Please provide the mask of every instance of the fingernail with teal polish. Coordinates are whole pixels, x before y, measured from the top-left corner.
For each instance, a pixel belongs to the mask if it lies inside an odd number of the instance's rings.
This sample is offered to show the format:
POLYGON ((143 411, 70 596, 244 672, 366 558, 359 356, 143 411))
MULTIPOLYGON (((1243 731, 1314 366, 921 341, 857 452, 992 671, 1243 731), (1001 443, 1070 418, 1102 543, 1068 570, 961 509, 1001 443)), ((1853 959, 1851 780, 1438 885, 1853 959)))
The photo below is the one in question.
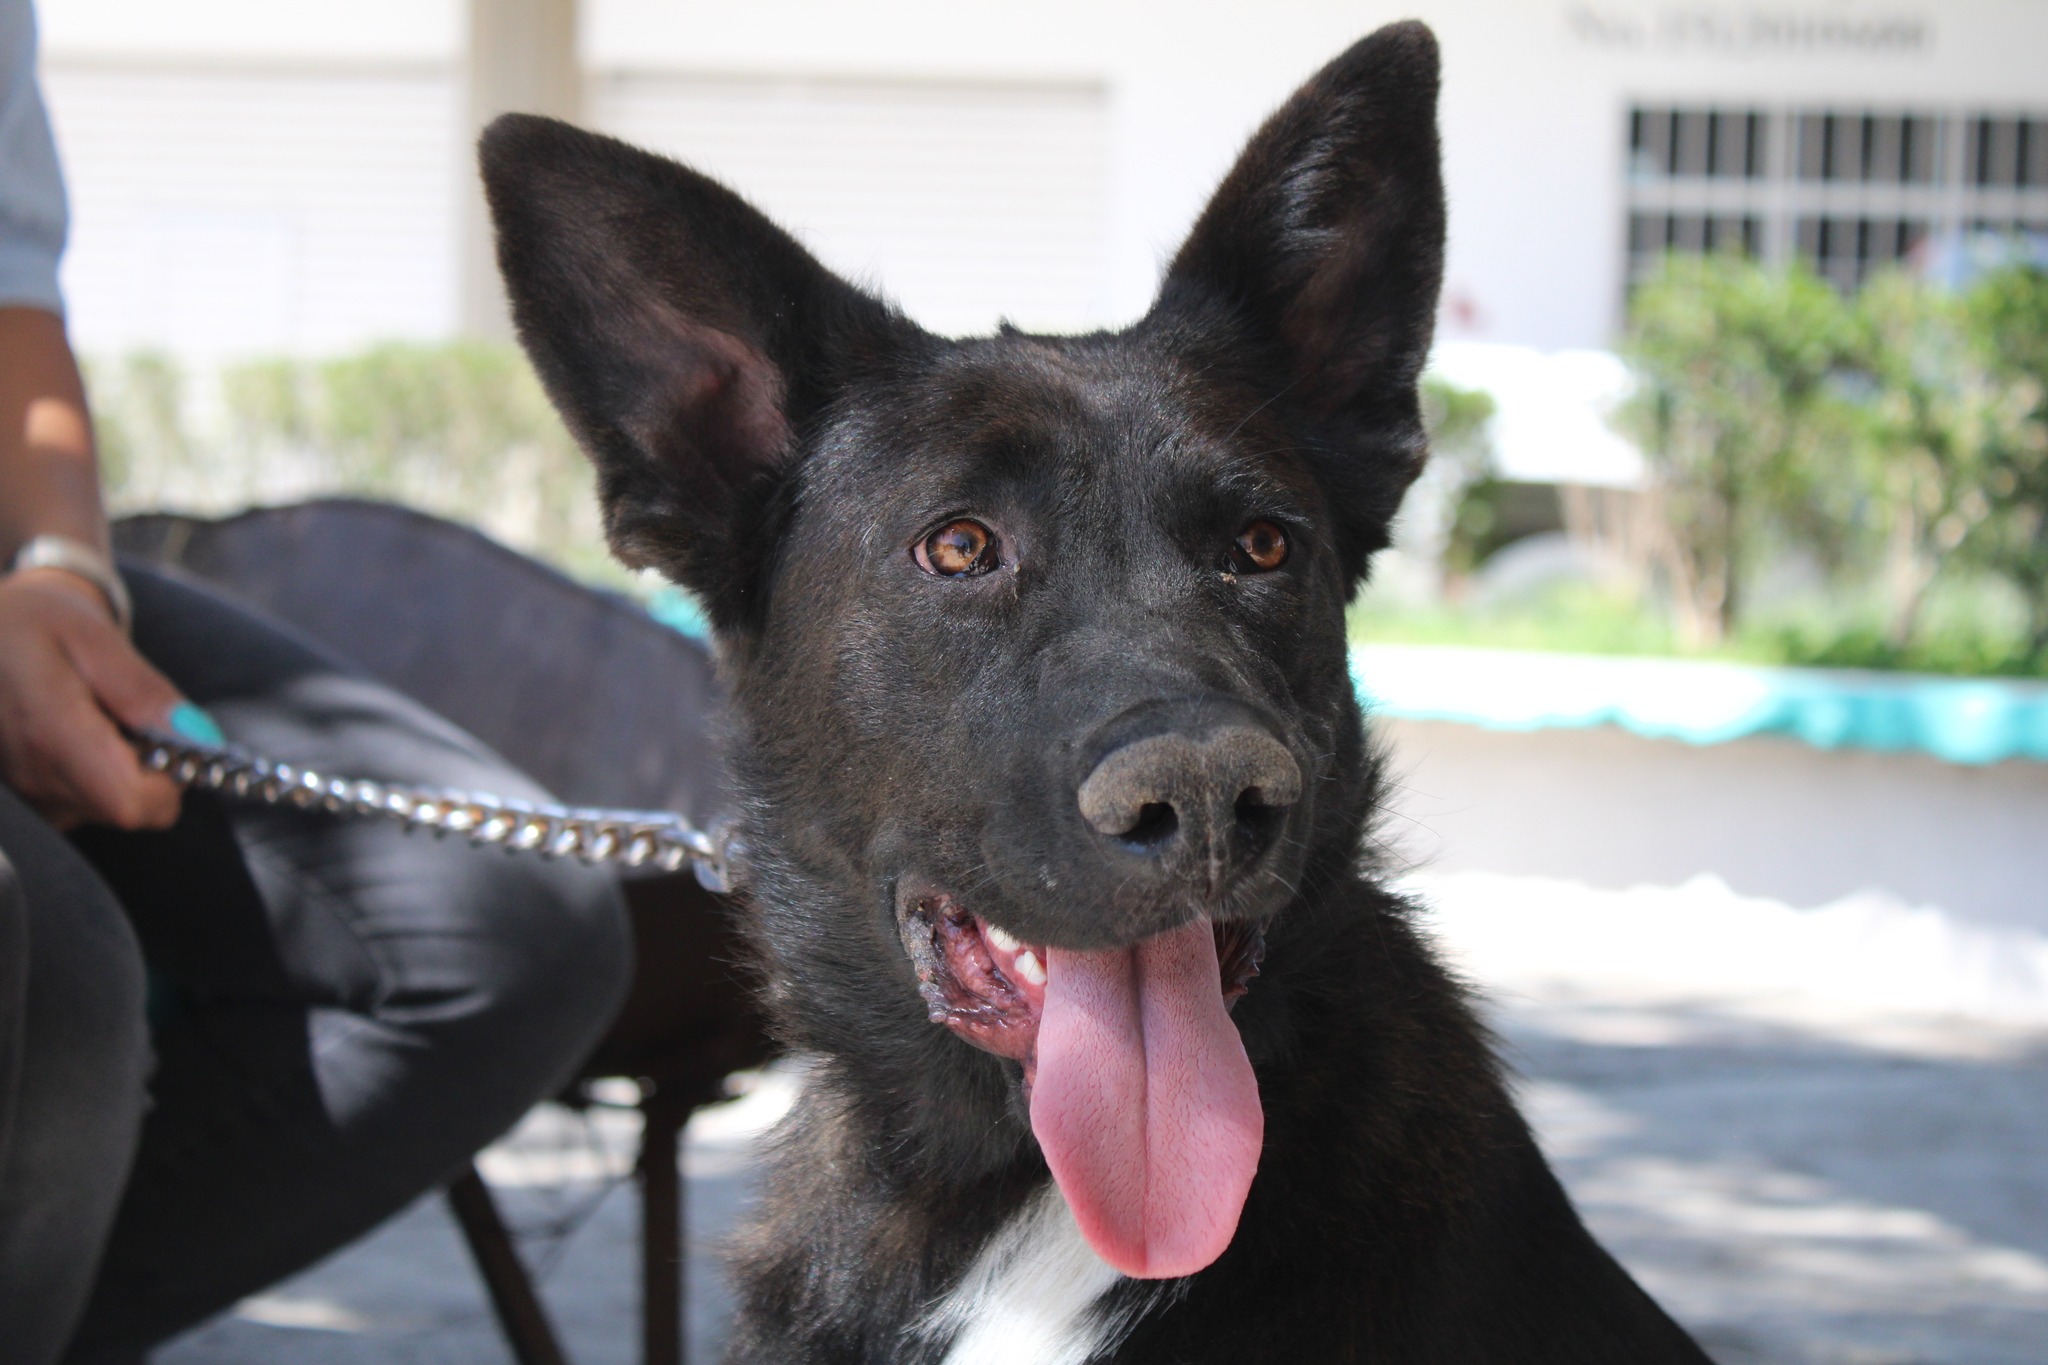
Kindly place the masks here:
POLYGON ((203 709, 188 701, 182 701, 172 708, 168 718, 169 728, 183 737, 203 743, 217 745, 225 743, 225 736, 219 726, 203 709))

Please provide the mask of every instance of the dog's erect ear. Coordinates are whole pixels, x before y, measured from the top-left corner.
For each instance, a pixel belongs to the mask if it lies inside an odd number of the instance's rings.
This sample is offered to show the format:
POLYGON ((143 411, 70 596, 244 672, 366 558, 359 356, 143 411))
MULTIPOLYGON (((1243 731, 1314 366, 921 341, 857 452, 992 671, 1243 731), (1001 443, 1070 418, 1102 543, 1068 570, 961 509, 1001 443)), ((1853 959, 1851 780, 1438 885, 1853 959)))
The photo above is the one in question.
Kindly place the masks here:
POLYGON ((808 423, 854 368, 911 330, 898 315, 829 272, 783 231, 725 187, 674 162, 550 119, 509 114, 490 125, 480 143, 482 171, 517 330, 555 404, 597 468, 608 539, 622 561, 661 570, 700 593, 718 624, 730 626, 746 614, 748 593, 764 566, 778 478, 808 423))
POLYGON ((1278 398, 1307 413, 1322 436, 1322 472, 1335 501, 1348 566, 1356 577, 1370 553, 1384 545, 1388 523, 1426 454, 1415 387, 1429 348, 1441 278, 1445 217, 1436 121, 1439 65, 1436 41, 1427 27, 1413 21, 1386 26, 1362 40, 1312 78, 1255 134, 1170 266, 1154 315, 1163 320, 1227 313, 1238 334, 1273 357, 1278 398))

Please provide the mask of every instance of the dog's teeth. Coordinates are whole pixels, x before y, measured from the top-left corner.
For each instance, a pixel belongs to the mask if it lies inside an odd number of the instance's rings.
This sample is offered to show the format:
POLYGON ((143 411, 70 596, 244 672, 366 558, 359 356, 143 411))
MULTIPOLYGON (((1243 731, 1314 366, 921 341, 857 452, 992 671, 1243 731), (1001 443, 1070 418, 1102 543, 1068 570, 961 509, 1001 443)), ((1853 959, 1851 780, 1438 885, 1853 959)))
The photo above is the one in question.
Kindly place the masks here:
POLYGON ((989 925, 985 932, 986 939, 995 947, 1005 952, 1014 952, 1020 948, 1021 944, 1019 940, 1009 933, 997 926, 989 925))
POLYGON ((1031 984, 1042 987, 1047 983, 1047 971, 1035 953, 1029 950, 1018 952, 1014 960, 1014 965, 1018 974, 1031 984))

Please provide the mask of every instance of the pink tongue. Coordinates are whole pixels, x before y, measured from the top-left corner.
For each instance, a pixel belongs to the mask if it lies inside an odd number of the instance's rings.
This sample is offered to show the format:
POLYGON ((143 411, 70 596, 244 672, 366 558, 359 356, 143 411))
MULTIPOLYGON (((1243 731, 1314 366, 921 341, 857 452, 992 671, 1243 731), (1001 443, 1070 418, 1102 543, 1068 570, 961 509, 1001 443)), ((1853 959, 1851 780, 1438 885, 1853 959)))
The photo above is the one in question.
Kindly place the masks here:
POLYGON ((1263 1115, 1253 1071, 1223 1002, 1212 926, 1200 921, 1124 949, 1092 953, 1050 949, 1030 1108, 1033 1130, 1083 1235, 1103 1259, 1128 1277, 1167 1278, 1190 1274, 1211 1264, 1230 1243, 1258 1163, 1263 1137, 1263 1115))

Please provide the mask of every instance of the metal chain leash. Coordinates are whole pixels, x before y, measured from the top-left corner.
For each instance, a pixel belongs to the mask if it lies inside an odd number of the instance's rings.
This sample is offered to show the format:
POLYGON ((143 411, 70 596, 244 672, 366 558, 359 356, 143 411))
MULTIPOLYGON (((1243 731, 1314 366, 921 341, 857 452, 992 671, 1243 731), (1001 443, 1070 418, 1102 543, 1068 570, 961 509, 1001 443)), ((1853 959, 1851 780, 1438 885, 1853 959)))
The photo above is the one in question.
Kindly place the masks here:
POLYGON ((332 775, 156 730, 137 730, 129 734, 144 765, 185 786, 214 792, 238 801, 399 822, 407 829, 462 836, 474 844, 551 858, 572 856, 591 864, 612 862, 631 868, 650 866, 673 872, 690 862, 700 883, 713 892, 729 892, 737 847, 727 826, 707 834, 674 812, 560 806, 503 799, 491 795, 332 775))

